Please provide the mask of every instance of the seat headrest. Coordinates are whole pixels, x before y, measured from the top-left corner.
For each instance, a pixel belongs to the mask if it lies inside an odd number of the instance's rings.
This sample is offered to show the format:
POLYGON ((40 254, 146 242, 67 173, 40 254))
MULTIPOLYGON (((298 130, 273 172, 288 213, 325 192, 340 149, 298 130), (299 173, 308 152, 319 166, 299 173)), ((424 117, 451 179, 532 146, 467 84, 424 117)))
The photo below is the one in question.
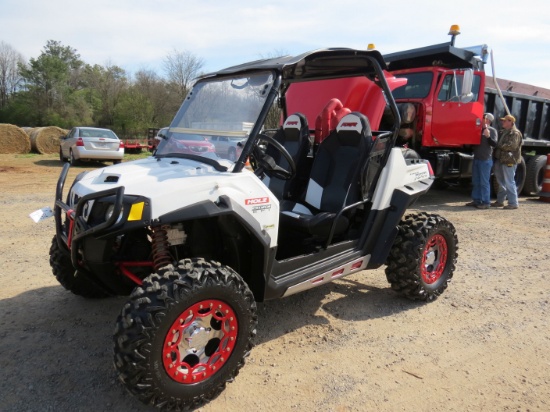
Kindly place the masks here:
POLYGON ((354 131, 362 135, 365 132, 370 133, 370 126, 367 119, 365 115, 357 112, 353 112, 348 114, 341 119, 336 129, 337 132, 348 131, 354 131))
POLYGON ((288 117, 285 121, 283 125, 283 129, 285 130, 290 129, 296 129, 300 130, 302 127, 305 121, 306 120, 304 116, 300 114, 293 114, 288 117))
POLYGON ((361 113, 357 112, 352 112, 341 119, 336 129, 336 132, 339 137, 340 142, 345 145, 354 145, 361 144, 360 142, 372 136, 370 125, 367 117, 361 113))

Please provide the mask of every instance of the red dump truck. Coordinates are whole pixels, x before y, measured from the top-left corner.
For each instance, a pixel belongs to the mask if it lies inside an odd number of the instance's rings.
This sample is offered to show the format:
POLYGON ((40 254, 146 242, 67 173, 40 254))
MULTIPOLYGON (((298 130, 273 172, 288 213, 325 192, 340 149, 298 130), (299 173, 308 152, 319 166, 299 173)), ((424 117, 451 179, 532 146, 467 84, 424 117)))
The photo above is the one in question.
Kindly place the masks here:
MULTIPOLYGON (((455 47, 454 42, 459 29, 454 25, 449 33, 452 37, 450 42, 383 55, 388 67, 386 77, 404 81, 402 85, 393 89, 392 94, 399 107, 401 117, 400 142, 409 157, 419 157, 430 161, 439 185, 453 184, 470 181, 473 161, 472 148, 480 142, 483 112, 492 112, 497 120, 510 112, 517 119, 516 125, 523 134, 523 158, 517 169, 516 180, 519 192, 529 195, 538 195, 542 186, 547 156, 550 152, 550 90, 492 77, 484 71, 491 55, 486 45, 464 48, 455 47)), ((368 94, 371 89, 364 79, 350 78, 334 82, 330 88, 320 88, 313 84, 299 86, 303 89, 307 87, 310 94, 316 97, 307 115, 310 124, 316 124, 316 144, 322 139, 326 130, 348 111, 359 111, 366 112, 369 102, 368 94), (327 104, 324 108, 313 104, 324 100, 327 104)), ((373 128, 383 130, 393 124, 392 114, 389 110, 370 120, 373 128)), ((287 106, 293 107, 292 97, 303 93, 287 93, 287 106)), ((493 126, 498 129, 501 122, 495 121, 493 126)))

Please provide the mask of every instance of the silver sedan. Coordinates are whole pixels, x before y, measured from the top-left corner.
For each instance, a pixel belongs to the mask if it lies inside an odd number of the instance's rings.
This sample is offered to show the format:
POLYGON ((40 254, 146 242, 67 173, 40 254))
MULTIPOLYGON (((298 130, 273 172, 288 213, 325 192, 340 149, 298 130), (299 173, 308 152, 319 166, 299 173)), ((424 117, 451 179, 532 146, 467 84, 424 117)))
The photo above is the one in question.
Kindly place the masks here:
POLYGON ((74 127, 67 136, 63 137, 60 141, 60 151, 59 153, 61 161, 69 161, 73 166, 80 161, 97 160, 103 161, 104 160, 111 161, 115 164, 120 163, 124 156, 124 144, 112 130, 103 128, 85 127, 74 127))

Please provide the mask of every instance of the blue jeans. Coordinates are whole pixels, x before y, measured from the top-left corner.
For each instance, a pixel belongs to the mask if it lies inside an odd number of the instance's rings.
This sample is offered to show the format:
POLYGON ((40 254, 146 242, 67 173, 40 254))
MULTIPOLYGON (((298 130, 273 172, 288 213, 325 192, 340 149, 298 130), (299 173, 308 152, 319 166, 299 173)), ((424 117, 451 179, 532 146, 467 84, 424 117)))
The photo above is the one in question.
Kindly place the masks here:
POLYGON ((490 205, 490 174, 493 163, 493 159, 483 160, 473 159, 472 180, 473 187, 471 196, 473 201, 479 204, 490 205))
POLYGON ((495 163, 494 172, 499 186, 497 194, 497 202, 502 204, 507 197, 508 201, 508 204, 514 206, 518 206, 518 198, 516 184, 514 178, 517 166, 515 163, 513 166, 508 166, 497 161, 495 163))

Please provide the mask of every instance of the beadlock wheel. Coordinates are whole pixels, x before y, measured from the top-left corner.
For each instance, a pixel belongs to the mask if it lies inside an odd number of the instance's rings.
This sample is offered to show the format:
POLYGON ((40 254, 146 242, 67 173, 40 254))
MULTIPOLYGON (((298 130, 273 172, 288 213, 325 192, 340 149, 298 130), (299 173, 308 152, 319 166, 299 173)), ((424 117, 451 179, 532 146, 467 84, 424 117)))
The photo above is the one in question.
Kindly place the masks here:
POLYGON ((195 258, 181 260, 176 266, 170 264, 144 279, 143 284, 132 292, 130 299, 124 306, 117 320, 114 336, 114 364, 120 379, 131 393, 144 403, 168 410, 193 410, 216 398, 238 374, 251 350, 256 332, 257 317, 254 296, 240 275, 232 269, 217 262, 195 258))
POLYGON ((225 362, 233 352, 238 334, 238 325, 235 312, 230 306, 219 300, 205 300, 192 305, 188 310, 184 311, 172 325, 164 340, 163 361, 165 370, 170 377, 177 382, 187 384, 199 383, 211 377, 225 362))
POLYGON ((422 272, 421 270, 422 279, 428 284, 432 284, 438 280, 439 280, 443 273, 447 262, 447 243, 445 239, 442 235, 438 234, 429 239, 424 250, 422 261, 422 272))
POLYGON ((420 213, 405 216, 398 225, 398 232, 387 259, 386 276, 388 281, 391 285, 392 289, 410 299, 428 301, 435 300, 447 287, 454 273, 457 256, 458 242, 454 226, 447 220, 436 214, 420 213))

